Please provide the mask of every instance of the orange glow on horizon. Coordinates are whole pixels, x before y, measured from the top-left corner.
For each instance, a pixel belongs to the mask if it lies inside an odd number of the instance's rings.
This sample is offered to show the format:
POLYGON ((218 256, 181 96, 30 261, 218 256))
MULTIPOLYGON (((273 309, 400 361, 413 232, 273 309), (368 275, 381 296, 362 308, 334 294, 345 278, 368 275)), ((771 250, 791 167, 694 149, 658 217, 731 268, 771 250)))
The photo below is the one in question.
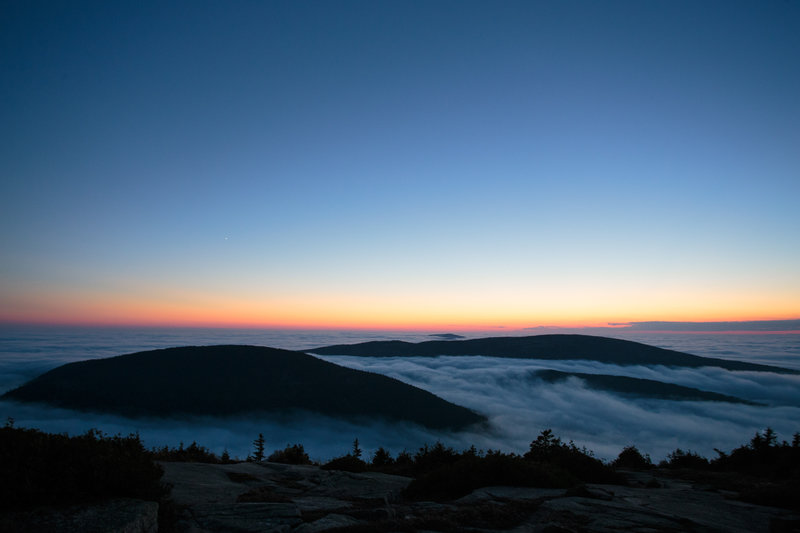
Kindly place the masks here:
MULTIPOLYGON (((60 316, 14 316, 0 315, 0 324, 15 324, 90 327, 166 327, 256 329, 341 330, 445 331, 450 330, 463 332, 510 331, 529 330, 533 335, 538 330, 597 328, 627 330, 629 323, 654 321, 699 323, 706 322, 743 322, 765 320, 797 320, 800 315, 757 317, 717 317, 685 319, 681 317, 614 320, 539 320, 519 321, 501 320, 467 321, 441 320, 435 321, 390 319, 366 321, 349 320, 345 317, 335 320, 319 318, 315 320, 254 320, 239 316, 207 317, 199 313, 178 315, 146 313, 126 316, 118 315, 101 317, 95 316, 74 316, 67 320, 60 316)), ((756 334, 770 333, 763 331, 721 330, 725 332, 756 334)), ((681 333, 715 333, 712 331, 694 331, 676 330, 681 333)), ((653 330, 659 333, 670 333, 670 330, 653 330)), ((784 333, 800 333, 793 330, 784 333)), ((647 330, 632 330, 639 333, 647 330)))
POLYGON ((652 292, 644 305, 640 292, 619 290, 615 293, 598 289, 593 292, 571 293, 501 294, 485 291, 421 294, 382 293, 378 294, 329 293, 293 295, 241 294, 229 296, 163 287, 155 287, 114 293, 40 288, 5 294, 0 323, 89 326, 206 327, 280 329, 312 329, 507 331, 527 329, 609 327, 613 324, 654 321, 675 322, 727 322, 799 319, 800 310, 792 298, 769 295, 743 295, 659 292, 652 292))

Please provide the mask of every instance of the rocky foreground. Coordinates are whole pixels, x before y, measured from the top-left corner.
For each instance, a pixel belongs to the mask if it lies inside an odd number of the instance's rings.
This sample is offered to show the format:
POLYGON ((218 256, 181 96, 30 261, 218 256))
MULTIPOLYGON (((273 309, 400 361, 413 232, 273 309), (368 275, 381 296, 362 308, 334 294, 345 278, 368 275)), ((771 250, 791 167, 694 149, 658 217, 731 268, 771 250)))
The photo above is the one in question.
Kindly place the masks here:
MULTIPOLYGON (((181 532, 282 532, 311 533, 327 531, 439 531, 583 533, 629 532, 776 533, 800 531, 800 516, 781 509, 744 503, 731 499, 735 494, 699 486, 658 473, 625 471, 629 486, 589 484, 567 490, 508 487, 485 487, 453 502, 408 502, 399 497, 411 478, 377 473, 355 473, 323 470, 318 467, 265 463, 215 464, 164 462, 164 481, 172 485, 170 517, 160 528, 181 532)), ((129 500, 117 500, 100 505, 6 515, 0 522, 2 531, 62 531, 148 533, 158 531, 158 503, 129 500)))
POLYGON ((448 503, 402 501, 399 494, 411 478, 375 473, 354 473, 322 470, 314 466, 295 466, 271 463, 219 465, 191 463, 164 463, 166 481, 173 484, 172 499, 178 507, 176 529, 180 531, 319 532, 341 529, 345 531, 420 531, 609 532, 627 531, 752 533, 778 531, 800 531, 800 517, 781 509, 753 505, 728 499, 731 495, 694 486, 690 483, 648 473, 628 472, 629 486, 591 484, 567 490, 508 487, 491 487, 479 489, 467 496, 448 503))

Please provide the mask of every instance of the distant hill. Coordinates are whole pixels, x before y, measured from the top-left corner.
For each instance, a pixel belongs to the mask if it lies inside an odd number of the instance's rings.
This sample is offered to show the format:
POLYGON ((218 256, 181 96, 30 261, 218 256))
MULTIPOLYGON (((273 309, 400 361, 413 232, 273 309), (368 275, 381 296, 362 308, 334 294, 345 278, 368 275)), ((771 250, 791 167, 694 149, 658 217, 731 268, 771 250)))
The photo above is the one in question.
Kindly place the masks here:
POLYGON ((709 366, 741 371, 758 371, 782 373, 798 373, 797 371, 766 365, 697 356, 630 341, 596 336, 555 334, 518 337, 497 337, 465 340, 431 341, 412 343, 401 341, 375 341, 349 345, 337 345, 305 350, 307 352, 322 355, 346 355, 384 357, 395 356, 454 356, 477 355, 511 358, 554 360, 589 360, 618 365, 661 365, 677 367, 698 367, 709 366))
POLYGON ((114 413, 129 416, 229 415, 250 413, 301 410, 348 419, 365 417, 414 422, 430 428, 455 429, 485 421, 484 417, 468 409, 448 402, 426 391, 382 375, 345 368, 302 353, 265 347, 243 346, 207 346, 163 349, 67 364, 54 369, 3 395, 3 399, 27 402, 39 402, 72 409, 114 413))
POLYGON ((532 372, 531 376, 552 383, 565 380, 572 376, 583 380, 589 388, 636 397, 690 401, 714 401, 757 405, 761 404, 736 397, 655 380, 613 375, 566 372, 548 369, 532 372))

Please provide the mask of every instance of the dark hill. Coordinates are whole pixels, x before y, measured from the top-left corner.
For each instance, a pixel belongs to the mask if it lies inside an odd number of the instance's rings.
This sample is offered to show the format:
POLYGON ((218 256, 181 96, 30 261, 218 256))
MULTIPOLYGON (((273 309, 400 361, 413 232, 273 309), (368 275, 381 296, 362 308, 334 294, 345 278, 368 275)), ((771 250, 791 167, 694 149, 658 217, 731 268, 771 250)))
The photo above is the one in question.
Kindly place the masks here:
POLYGON ((461 428, 486 419, 470 410, 446 401, 426 391, 382 375, 345 368, 302 353, 264 347, 244 346, 206 346, 173 348, 142 352, 109 358, 71 363, 54 369, 3 395, 4 399, 28 402, 39 402, 72 409, 107 412, 130 416, 147 416, 204 415, 221 416, 258 412, 280 412, 303 410, 336 417, 351 418, 369 417, 412 422, 432 428, 461 428))
POLYGON ((763 405, 736 397, 675 384, 654 380, 613 375, 566 372, 549 370, 534 371, 531 375, 551 383, 565 380, 572 376, 584 381, 589 388, 636 397, 673 400, 696 401, 717 401, 755 405, 763 405))
POLYGON ((344 355, 385 357, 396 356, 454 356, 477 355, 498 357, 552 360, 589 360, 618 365, 661 365, 679 367, 699 367, 708 366, 724 368, 730 370, 774 372, 779 373, 797 373, 796 371, 772 366, 697 356, 631 341, 594 336, 557 334, 517 337, 497 337, 465 340, 431 341, 412 343, 401 341, 375 341, 349 345, 337 345, 305 350, 310 353, 325 355, 344 355))

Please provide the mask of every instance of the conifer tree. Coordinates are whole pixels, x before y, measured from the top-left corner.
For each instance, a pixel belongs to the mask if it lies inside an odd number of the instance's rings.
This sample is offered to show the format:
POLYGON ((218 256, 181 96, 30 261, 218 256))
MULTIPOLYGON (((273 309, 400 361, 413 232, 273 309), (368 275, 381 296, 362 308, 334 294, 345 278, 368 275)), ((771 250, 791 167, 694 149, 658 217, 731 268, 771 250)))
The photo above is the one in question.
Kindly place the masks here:
POLYGON ((265 451, 265 440, 263 434, 259 432, 258 438, 254 440, 253 444, 254 448, 253 460, 257 462, 262 462, 264 459, 265 451))
POLYGON ((394 461, 389 452, 383 447, 379 447, 375 453, 372 460, 372 465, 376 467, 381 467, 391 465, 394 461))

